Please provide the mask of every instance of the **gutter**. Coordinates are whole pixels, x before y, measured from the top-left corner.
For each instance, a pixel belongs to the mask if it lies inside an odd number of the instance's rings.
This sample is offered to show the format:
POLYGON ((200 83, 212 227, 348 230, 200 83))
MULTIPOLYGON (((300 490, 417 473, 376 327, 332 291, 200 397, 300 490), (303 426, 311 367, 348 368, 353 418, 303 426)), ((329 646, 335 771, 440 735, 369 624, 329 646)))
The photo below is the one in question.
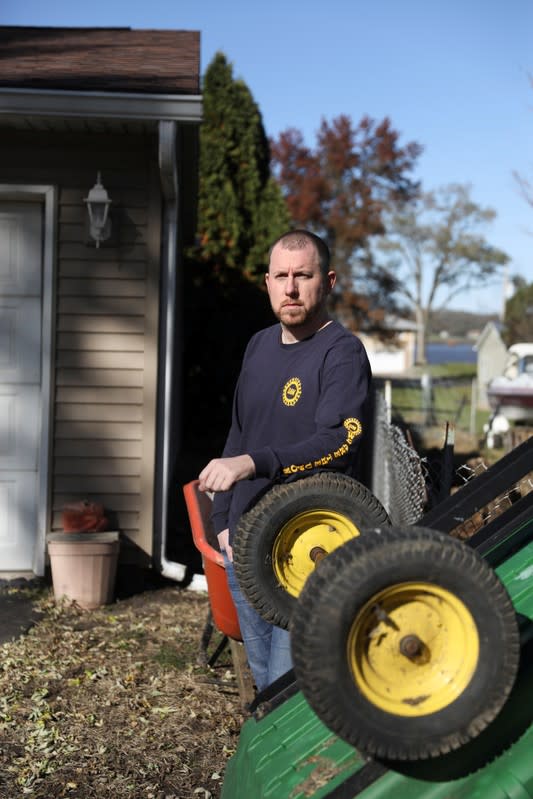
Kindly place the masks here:
POLYGON ((160 544, 159 559, 161 575, 181 583, 186 577, 186 565, 166 559, 170 462, 170 443, 173 433, 172 414, 173 386, 175 378, 175 336, 177 293, 178 182, 176 149, 177 129, 176 121, 159 120, 159 163, 161 182, 164 198, 162 265, 165 290, 163 296, 167 302, 164 308, 164 329, 162 329, 165 361, 161 388, 162 396, 161 409, 162 453, 158 491, 159 502, 155 504, 159 511, 155 523, 160 522, 160 544))
POLYGON ((21 89, 15 88, 4 88, 0 86, 0 116, 21 115, 32 117, 102 118, 145 121, 178 120, 182 123, 187 122, 200 123, 202 116, 202 95, 149 94, 114 92, 21 89))

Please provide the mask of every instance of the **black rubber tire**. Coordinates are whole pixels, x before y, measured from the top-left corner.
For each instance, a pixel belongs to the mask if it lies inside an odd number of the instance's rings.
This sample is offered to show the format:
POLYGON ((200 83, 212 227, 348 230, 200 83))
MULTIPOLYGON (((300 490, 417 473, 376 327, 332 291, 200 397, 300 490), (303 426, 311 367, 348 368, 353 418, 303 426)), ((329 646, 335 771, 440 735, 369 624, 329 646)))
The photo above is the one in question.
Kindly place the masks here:
MULTIPOLYGON (((278 582, 273 565, 272 558, 276 541, 283 528, 300 514, 319 509, 341 514, 359 529, 390 524, 389 517, 378 499, 361 483, 341 473, 323 472, 289 483, 274 486, 241 518, 234 537, 233 552, 235 571, 241 590, 263 619, 287 630, 298 597, 291 594, 278 582)), ((310 561, 310 572, 314 566, 310 561)))
MULTIPOLYGON (((363 537, 351 540, 324 559, 306 582, 291 622, 292 652, 296 677, 304 695, 321 720, 337 735, 364 753, 383 759, 416 761, 448 753, 474 739, 492 722, 504 705, 514 683, 519 663, 520 644, 516 614, 505 587, 491 568, 475 551, 465 544, 433 530, 409 527, 366 531, 363 537), (370 695, 373 702, 362 691, 364 679, 351 665, 357 662, 353 633, 355 629, 363 646, 370 649, 371 634, 379 628, 366 629, 361 620, 374 598, 379 592, 401 590, 411 582, 429 584, 436 591, 442 590, 461 602, 472 618, 480 647, 469 647, 476 635, 467 634, 464 645, 458 646, 459 657, 472 656, 473 671, 458 694, 436 711, 425 714, 422 705, 418 715, 410 717, 383 709, 378 691, 370 695)), ((441 629, 436 635, 449 634, 441 629)))

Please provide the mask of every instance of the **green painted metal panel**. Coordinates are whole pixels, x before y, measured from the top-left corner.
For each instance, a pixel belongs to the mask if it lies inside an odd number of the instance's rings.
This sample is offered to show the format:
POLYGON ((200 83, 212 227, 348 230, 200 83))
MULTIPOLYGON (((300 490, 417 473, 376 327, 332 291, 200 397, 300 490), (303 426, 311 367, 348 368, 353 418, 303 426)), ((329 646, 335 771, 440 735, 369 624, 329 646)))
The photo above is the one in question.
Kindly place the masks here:
POLYGON ((494 570, 505 585, 513 602, 516 611, 533 621, 533 540, 494 570))
MULTIPOLYGON (((238 751, 228 763, 221 799, 326 799, 338 786, 363 768, 366 761, 354 749, 337 738, 321 723, 299 693, 260 721, 250 720, 243 725, 238 751)), ((459 752, 442 758, 399 766, 403 771, 390 768, 374 782, 362 790, 343 794, 343 798, 380 799, 533 799, 533 725, 522 736, 499 756, 466 775, 448 779, 448 775, 458 771, 463 773, 476 766, 476 759, 470 760, 459 752)))
POLYGON ((328 795, 334 787, 363 765, 364 760, 355 749, 337 737, 323 724, 309 707, 302 694, 298 693, 273 710, 261 720, 249 719, 242 727, 238 750, 228 763, 222 791, 222 799, 281 799, 289 796, 293 799, 304 799, 309 796, 319 799, 328 795))
MULTIPOLYGON (((533 688, 532 641, 523 651, 522 665, 516 688, 499 716, 479 738, 456 753, 429 761, 402 765, 401 771, 390 768, 369 785, 350 794, 349 783, 360 775, 368 761, 352 747, 338 738, 319 720, 300 693, 295 694, 261 719, 252 718, 243 725, 237 751, 228 764, 220 799, 325 799, 343 785, 342 799, 463 799, 533 799, 533 727, 530 723, 533 688)), ((533 542, 530 542, 495 569, 506 586, 522 624, 533 621, 533 542)))

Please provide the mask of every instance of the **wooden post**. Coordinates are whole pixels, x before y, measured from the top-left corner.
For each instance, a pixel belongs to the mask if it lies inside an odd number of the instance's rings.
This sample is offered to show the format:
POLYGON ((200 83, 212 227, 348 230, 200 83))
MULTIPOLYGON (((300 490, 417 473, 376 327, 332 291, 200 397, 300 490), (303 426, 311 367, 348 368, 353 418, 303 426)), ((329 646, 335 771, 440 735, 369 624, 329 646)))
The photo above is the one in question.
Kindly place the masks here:
POLYGON ((384 395, 386 414, 386 421, 390 426, 392 415, 392 385, 391 380, 385 380, 384 387, 384 395))
POLYGON ((424 372, 420 377, 420 381, 422 397, 422 402, 423 424, 428 425, 436 425, 436 419, 434 409, 433 389, 431 376, 428 372, 424 372))
POLYGON ((241 702, 244 708, 252 702, 255 696, 254 684, 251 672, 248 663, 243 643, 230 638, 230 648, 241 702))
POLYGON ((477 382, 476 378, 473 378, 471 388, 471 398, 470 421, 470 433, 474 435, 476 432, 476 422, 477 400, 477 382))

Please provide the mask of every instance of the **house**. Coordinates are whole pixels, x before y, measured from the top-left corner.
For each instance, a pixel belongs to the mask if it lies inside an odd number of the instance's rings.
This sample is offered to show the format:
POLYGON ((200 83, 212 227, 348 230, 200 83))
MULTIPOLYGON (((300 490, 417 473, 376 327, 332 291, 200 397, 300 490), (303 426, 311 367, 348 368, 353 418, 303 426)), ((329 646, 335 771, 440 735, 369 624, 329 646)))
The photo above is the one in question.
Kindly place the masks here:
POLYGON ((412 320, 401 318, 389 313, 385 313, 378 329, 363 329, 357 334, 365 346, 372 369, 372 373, 376 376, 390 376, 403 374, 414 366, 415 362, 417 323, 412 320))
POLYGON ((45 573, 46 534, 61 527, 61 509, 71 501, 87 500, 102 503, 122 538, 121 559, 144 563, 156 562, 163 573, 180 580, 186 568, 164 557, 171 464, 179 447, 180 285, 181 256, 194 236, 199 127, 201 110, 198 31, 92 28, 0 27, 0 576, 45 573), (103 227, 96 216, 107 204, 109 218, 103 227), (105 201, 99 208, 91 204, 94 198, 105 201))
POLYGON ((345 290, 333 294, 330 299, 330 309, 335 319, 355 333, 365 346, 373 374, 377 376, 385 376, 401 374, 413 367, 415 363, 416 341, 418 326, 415 321, 400 317, 381 308, 374 308, 369 297, 355 292, 345 290))
POLYGON ((487 386, 492 379, 502 374, 507 358, 507 348, 495 323, 491 321, 486 324, 474 346, 477 353, 477 360, 478 408, 486 410, 490 408, 487 393, 487 386))

